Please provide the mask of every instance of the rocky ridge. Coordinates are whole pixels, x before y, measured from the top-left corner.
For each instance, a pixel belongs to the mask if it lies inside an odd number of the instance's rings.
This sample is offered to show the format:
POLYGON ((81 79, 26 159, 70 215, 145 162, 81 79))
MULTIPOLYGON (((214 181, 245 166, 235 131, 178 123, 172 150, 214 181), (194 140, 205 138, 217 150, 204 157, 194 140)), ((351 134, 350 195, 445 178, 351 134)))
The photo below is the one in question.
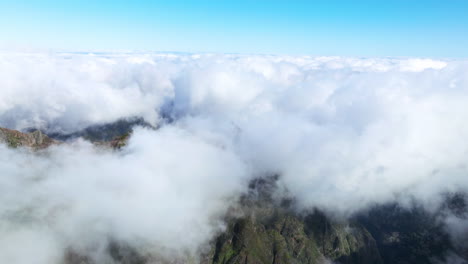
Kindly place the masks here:
POLYGON ((48 147, 51 145, 60 143, 59 141, 52 139, 43 133, 39 129, 33 132, 27 133, 23 133, 19 131, 0 127, 0 143, 4 143, 8 146, 13 148, 22 147, 28 147, 34 149, 43 149, 48 147))

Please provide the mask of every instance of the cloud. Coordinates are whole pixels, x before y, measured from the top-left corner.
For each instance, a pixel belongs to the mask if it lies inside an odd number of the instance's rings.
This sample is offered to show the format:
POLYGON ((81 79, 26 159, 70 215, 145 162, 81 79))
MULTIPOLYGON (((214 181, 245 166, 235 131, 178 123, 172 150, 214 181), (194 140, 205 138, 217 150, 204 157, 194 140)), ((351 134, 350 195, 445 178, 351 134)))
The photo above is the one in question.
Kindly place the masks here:
MULTIPOLYGON (((124 117, 141 116, 154 125, 159 122, 160 109, 164 102, 178 92, 178 100, 184 100, 184 96, 190 96, 190 102, 184 102, 200 107, 203 99, 205 107, 220 105, 236 110, 240 107, 257 106, 249 103, 256 96, 262 96, 265 106, 271 102, 267 96, 284 95, 296 97, 306 92, 315 98, 302 98, 313 101, 301 102, 310 104, 326 95, 316 93, 327 92, 326 85, 337 85, 340 78, 346 81, 356 79, 355 72, 367 75, 377 72, 393 72, 389 76, 394 76, 401 72, 419 72, 430 69, 444 69, 448 62, 425 59, 368 59, 329 57, 294 57, 219 55, 147 54, 131 53, 127 54, 23 53, 0 53, 0 64, 2 97, 0 99, 0 125, 20 129, 34 127, 67 133, 82 129, 90 125, 111 122, 124 117)), ((289 104, 296 104, 300 98, 288 98, 293 100, 289 104)))
POLYGON ((138 247, 143 255, 153 251, 176 255, 188 252, 195 256, 199 246, 204 244, 223 228, 222 218, 228 207, 245 188, 247 172, 245 166, 232 154, 218 147, 208 144, 177 128, 164 128, 156 132, 140 129, 136 130, 127 148, 121 153, 98 150, 83 141, 70 146, 63 145, 54 147, 41 154, 21 153, 4 147, 0 148, 2 177, 0 200, 1 200, 0 243, 5 246, 0 255, 0 262, 27 263, 58 263, 63 249, 69 247, 83 254, 96 253, 92 251, 105 249, 108 242, 112 240, 138 247), (42 251, 38 256, 32 252, 26 254, 18 252, 19 248, 24 249, 23 240, 31 244, 26 250, 42 251), (38 242, 44 249, 33 247, 38 242))
MULTIPOLYGON (((430 59, 311 57, 193 54, 147 54, 143 53, 113 54, 0 54, 0 125, 17 129, 36 127, 51 132, 71 133, 90 126, 132 117, 142 117, 149 123, 161 126, 157 131, 137 129, 123 152, 98 151, 84 142, 58 146, 37 154, 0 147, 1 188, 0 193, 0 246, 15 241, 43 241, 38 263, 53 263, 62 257, 66 245, 84 251, 95 250, 95 259, 111 239, 135 245, 142 243, 139 249, 149 251, 158 248, 176 255, 195 252, 223 228, 222 217, 242 192, 250 179, 278 173, 282 185, 296 198, 301 209, 316 207, 339 214, 348 215, 374 204, 396 201, 403 203, 415 199, 430 208, 438 207, 441 193, 468 191, 467 169, 468 151, 467 135, 468 62, 455 60, 438 61, 430 59)), ((0 256, 5 260, 15 259, 19 264, 32 262, 10 245, 0 256)))

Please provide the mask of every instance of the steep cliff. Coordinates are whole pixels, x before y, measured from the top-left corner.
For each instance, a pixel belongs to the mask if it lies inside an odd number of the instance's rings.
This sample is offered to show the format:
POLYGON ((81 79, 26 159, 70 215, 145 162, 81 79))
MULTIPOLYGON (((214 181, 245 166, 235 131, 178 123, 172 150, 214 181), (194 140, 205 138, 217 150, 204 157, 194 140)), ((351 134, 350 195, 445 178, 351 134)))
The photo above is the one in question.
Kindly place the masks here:
POLYGON ((41 149, 46 148, 51 145, 59 143, 60 142, 50 138, 39 130, 29 133, 23 133, 19 131, 4 128, 0 128, 0 143, 4 143, 13 148, 22 147, 20 146, 29 147, 35 149, 41 149))

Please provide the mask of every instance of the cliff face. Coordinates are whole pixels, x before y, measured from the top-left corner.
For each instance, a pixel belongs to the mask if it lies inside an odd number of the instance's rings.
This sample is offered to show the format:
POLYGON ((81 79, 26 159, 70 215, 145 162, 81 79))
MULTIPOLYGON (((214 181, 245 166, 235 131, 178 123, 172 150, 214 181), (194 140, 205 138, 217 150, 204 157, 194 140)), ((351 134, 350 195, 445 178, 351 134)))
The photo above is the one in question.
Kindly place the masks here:
MULTIPOLYGON (((5 144, 11 148, 25 147, 30 148, 34 150, 44 149, 50 146, 55 144, 59 144, 63 143, 63 141, 51 138, 39 130, 34 131, 29 133, 25 133, 15 130, 0 127, 0 144, 5 144)), ((115 149, 119 149, 125 146, 130 136, 131 130, 125 130, 125 133, 119 135, 109 139, 107 137, 91 138, 88 139, 95 145, 99 147, 105 147, 115 149), (104 138, 104 141, 99 139, 104 138)))
POLYGON ((0 128, 0 143, 6 144, 10 147, 15 148, 24 146, 35 149, 41 149, 46 148, 51 145, 59 143, 59 142, 50 138, 39 130, 29 133, 24 133, 14 130, 4 128, 0 128))
POLYGON ((451 195, 446 198, 447 204, 436 213, 430 213, 415 205, 409 208, 400 207, 397 203, 376 206, 347 220, 334 220, 319 211, 297 213, 294 209, 294 201, 289 200, 277 202, 269 195, 274 191, 276 177, 256 180, 251 184, 249 192, 241 201, 244 217, 229 220, 227 231, 216 239, 211 254, 205 263, 227 264, 248 263, 341 263, 345 264, 364 263, 406 264, 413 263, 451 263, 450 256, 456 256, 457 263, 467 263, 468 236, 464 234, 456 242, 450 237, 441 219, 448 214, 455 214, 462 218, 468 216, 467 198, 464 194, 451 195))
POLYGON ((330 221, 322 213, 316 212, 304 218, 288 213, 275 211, 265 219, 259 219, 252 215, 236 221, 230 224, 228 230, 217 239, 210 263, 222 264, 247 263, 270 263, 274 264, 285 263, 323 263, 326 259, 343 263, 383 263, 375 241, 369 232, 363 227, 357 224, 341 223, 330 221))
POLYGON ((240 209, 244 217, 228 220, 228 227, 225 233, 219 236, 214 243, 212 251, 206 263, 221 264, 254 263, 269 263, 273 264, 288 263, 323 263, 327 261, 333 261, 343 263, 383 263, 378 250, 376 242, 370 233, 363 226, 356 222, 332 220, 318 210, 307 213, 297 213, 294 207, 294 200, 288 199, 278 200, 272 196, 276 188, 277 175, 265 178, 253 180, 250 185, 248 193, 240 199, 240 209))

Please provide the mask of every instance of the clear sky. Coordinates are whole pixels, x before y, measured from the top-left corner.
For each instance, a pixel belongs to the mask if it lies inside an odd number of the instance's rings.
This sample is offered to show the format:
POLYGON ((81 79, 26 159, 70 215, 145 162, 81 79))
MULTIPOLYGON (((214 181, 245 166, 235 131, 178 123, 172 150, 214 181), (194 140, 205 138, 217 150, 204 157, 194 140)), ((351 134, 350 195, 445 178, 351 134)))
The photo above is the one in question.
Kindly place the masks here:
POLYGON ((336 0, 310 1, 278 0, 247 0, 219 1, 170 0, 164 1, 152 0, 80 0, 0 0, 0 48, 38 48, 72 50, 135 50, 201 52, 288 54, 368 56, 419 56, 442 57, 468 57, 468 0, 360 0, 354 1, 336 0))

